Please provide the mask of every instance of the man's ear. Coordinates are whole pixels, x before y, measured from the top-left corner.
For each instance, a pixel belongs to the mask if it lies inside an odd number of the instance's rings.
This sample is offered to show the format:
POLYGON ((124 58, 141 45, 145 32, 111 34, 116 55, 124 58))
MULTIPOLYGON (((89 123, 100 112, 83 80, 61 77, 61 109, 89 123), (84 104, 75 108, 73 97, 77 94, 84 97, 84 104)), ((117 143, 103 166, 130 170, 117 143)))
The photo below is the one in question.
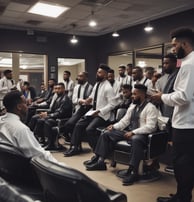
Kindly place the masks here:
POLYGON ((22 108, 22 107, 20 103, 18 104, 17 104, 16 108, 19 112, 22 108))

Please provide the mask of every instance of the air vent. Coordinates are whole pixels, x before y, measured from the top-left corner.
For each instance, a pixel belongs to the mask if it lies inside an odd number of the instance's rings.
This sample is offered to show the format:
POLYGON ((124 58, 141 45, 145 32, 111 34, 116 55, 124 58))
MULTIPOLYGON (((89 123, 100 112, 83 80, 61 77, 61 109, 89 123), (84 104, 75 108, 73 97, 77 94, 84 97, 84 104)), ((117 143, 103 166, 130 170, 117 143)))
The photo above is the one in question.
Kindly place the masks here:
POLYGON ((36 3, 37 2, 39 1, 37 0, 11 0, 11 2, 20 3, 18 4, 32 5, 36 3))
POLYGON ((42 23, 41 21, 33 20, 29 20, 24 23, 31 25, 36 26, 42 23))
POLYGON ((80 3, 80 4, 90 6, 105 6, 112 2, 114 0, 92 0, 94 1, 88 0, 82 0, 80 3))

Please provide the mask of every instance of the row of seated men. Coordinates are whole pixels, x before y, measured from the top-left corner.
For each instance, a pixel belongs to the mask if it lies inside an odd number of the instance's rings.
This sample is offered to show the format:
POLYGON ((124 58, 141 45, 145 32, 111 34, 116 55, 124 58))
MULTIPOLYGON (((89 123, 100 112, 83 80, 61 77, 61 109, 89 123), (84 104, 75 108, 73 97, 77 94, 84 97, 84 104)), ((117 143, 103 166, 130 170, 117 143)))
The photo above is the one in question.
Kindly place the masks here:
MULTIPOLYGON (((147 141, 147 134, 157 130, 157 125, 158 109, 150 101, 149 85, 147 88, 144 82, 142 85, 137 82, 143 80, 143 75, 141 67, 134 67, 132 71, 133 79, 133 85, 132 96, 129 103, 132 102, 123 118, 116 123, 107 127, 107 131, 99 137, 96 132, 96 128, 101 127, 105 127, 110 119, 112 112, 120 103, 120 96, 115 93, 113 88, 109 81, 107 80, 110 69, 107 65, 100 65, 97 71, 96 78, 96 83, 93 89, 91 87, 91 93, 84 97, 84 90, 80 88, 87 85, 87 73, 80 73, 78 77, 78 84, 74 91, 74 94, 77 99, 78 108, 73 115, 69 118, 64 127, 65 134, 71 134, 71 147, 63 154, 67 157, 79 154, 81 151, 81 146, 82 137, 86 134, 88 138, 88 142, 90 146, 95 154, 92 158, 84 163, 88 171, 89 170, 106 170, 106 165, 104 161, 113 149, 116 142, 123 139, 132 142, 132 155, 130 159, 129 175, 122 182, 127 185, 131 184, 138 179, 138 168, 140 160, 142 159, 143 151, 147 141), (141 78, 137 79, 136 75, 141 75, 141 78), (84 83, 81 77, 86 77, 84 83)), ((48 150, 54 148, 54 140, 52 132, 52 127, 56 125, 56 118, 65 118, 70 117, 72 106, 70 100, 65 92, 64 84, 60 83, 57 86, 57 98, 51 107, 51 112, 42 112, 33 116, 30 120, 28 124, 36 136, 41 138, 43 142, 46 135, 49 140, 48 150), (58 109, 54 107, 58 105, 58 109)), ((175 56, 171 55, 165 57, 164 66, 168 67, 166 72, 170 74, 176 70, 176 60, 175 56)), ((172 83, 172 79, 167 83, 169 88, 170 86, 169 82, 172 83)), ((151 97, 154 102, 154 94, 151 97)), ((128 90, 130 91, 130 86, 128 90)))

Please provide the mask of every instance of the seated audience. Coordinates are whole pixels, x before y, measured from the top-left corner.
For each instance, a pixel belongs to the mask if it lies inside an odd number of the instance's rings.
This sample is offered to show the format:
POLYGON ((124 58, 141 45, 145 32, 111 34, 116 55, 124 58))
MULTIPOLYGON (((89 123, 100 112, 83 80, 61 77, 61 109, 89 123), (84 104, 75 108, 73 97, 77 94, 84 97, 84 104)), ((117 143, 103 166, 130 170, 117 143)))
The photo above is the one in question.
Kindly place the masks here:
POLYGON ((148 138, 148 134, 156 130, 157 126, 157 121, 158 111, 154 105, 146 100, 147 87, 141 84, 136 84, 132 92, 132 103, 128 109, 124 117, 118 122, 113 125, 109 125, 106 130, 99 138, 96 146, 94 150, 95 156, 92 157, 91 160, 85 161, 84 164, 87 170, 106 170, 105 158, 106 158, 110 155, 114 148, 115 143, 121 140, 129 141, 132 145, 131 157, 129 161, 130 165, 127 174, 123 180, 123 185, 129 185, 133 183, 138 180, 138 169, 140 161, 144 158, 144 149, 147 145, 148 138))
POLYGON ((120 102, 114 109, 116 113, 115 120, 120 120, 125 114, 131 103, 131 96, 132 86, 130 86, 129 84, 125 84, 121 87, 120 102))
POLYGON ((30 87, 30 83, 26 81, 23 83, 22 90, 22 92, 26 100, 28 106, 29 105, 33 102, 33 101, 36 96, 36 92, 34 88, 31 86, 30 87))
POLYGON ((65 118, 69 118, 72 114, 72 103, 71 101, 65 92, 65 88, 64 83, 58 83, 57 88, 58 88, 57 93, 57 97, 52 106, 50 111, 46 112, 41 112, 38 114, 33 116, 31 122, 33 122, 32 125, 35 125, 34 132, 34 133, 36 137, 41 137, 42 139, 43 144, 44 142, 44 138, 47 137, 48 139, 47 149, 56 149, 56 146, 54 145, 55 141, 55 134, 52 133, 52 127, 56 126, 57 124, 57 119, 65 118))

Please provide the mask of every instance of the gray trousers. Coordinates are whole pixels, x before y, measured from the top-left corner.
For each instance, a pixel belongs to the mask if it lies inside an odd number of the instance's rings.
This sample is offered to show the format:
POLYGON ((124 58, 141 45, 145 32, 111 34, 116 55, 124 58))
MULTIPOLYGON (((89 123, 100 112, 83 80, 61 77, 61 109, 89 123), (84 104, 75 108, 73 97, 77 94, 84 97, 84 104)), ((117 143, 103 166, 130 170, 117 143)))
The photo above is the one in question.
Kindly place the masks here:
POLYGON ((140 161, 144 158, 144 149, 146 148, 148 139, 148 135, 144 134, 140 134, 132 136, 130 140, 126 140, 124 137, 125 132, 123 131, 113 129, 112 131, 106 131, 103 133, 101 135, 98 140, 94 153, 99 156, 106 158, 113 152, 115 144, 119 141, 121 140, 125 140, 129 142, 132 146, 130 158, 129 163, 132 167, 133 166, 137 171, 139 166, 140 161))

